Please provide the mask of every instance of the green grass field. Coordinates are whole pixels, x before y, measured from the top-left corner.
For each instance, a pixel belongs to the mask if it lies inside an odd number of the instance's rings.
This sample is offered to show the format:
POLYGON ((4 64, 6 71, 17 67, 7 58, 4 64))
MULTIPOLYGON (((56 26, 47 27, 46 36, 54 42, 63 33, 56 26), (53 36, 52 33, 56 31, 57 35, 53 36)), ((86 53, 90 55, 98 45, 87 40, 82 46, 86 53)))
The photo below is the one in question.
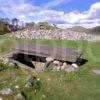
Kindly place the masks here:
MULTIPOLYGON (((77 72, 73 73, 69 73, 62 71, 57 72, 51 71, 47 71, 40 73, 34 73, 21 68, 17 69, 13 67, 5 65, 6 69, 5 70, 0 72, 0 90, 6 86, 11 87, 15 90, 14 94, 12 95, 6 96, 4 98, 4 100, 6 100, 5 98, 8 98, 8 100, 13 100, 13 96, 14 95, 20 91, 23 91, 26 95, 27 96, 26 100, 100 100, 100 76, 92 73, 92 69, 100 69, 100 42, 95 42, 77 41, 58 40, 38 40, 20 39, 14 39, 2 36, 0 36, 0 53, 2 54, 9 51, 10 46, 15 43, 28 42, 39 44, 57 45, 59 46, 71 48, 75 48, 81 50, 83 53, 83 58, 88 60, 88 62, 81 67, 77 72), (26 80, 26 77, 30 74, 32 74, 40 78, 41 85, 37 89, 36 93, 35 91, 35 88, 29 89, 24 88, 26 80), (11 85, 11 84, 16 77, 20 77, 19 78, 18 82, 15 83, 11 85), (15 85, 18 85, 18 83, 20 87, 19 89, 15 89, 15 85), (15 75, 12 77, 13 73, 15 75), (1 81, 6 81, 5 83, 1 81)), ((1 98, 3 96, 1 95, 0 95, 1 98)))

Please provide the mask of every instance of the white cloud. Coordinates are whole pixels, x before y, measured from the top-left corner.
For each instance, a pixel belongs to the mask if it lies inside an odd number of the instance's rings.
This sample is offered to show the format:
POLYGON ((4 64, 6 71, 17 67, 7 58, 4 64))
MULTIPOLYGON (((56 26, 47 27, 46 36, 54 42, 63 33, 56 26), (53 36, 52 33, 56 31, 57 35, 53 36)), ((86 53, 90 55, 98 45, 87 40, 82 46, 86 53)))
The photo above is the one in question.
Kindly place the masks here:
POLYGON ((65 18, 66 20, 65 21, 70 25, 68 26, 73 25, 71 26, 75 25, 74 26, 76 25, 80 25, 86 27, 92 27, 100 25, 100 2, 98 2, 96 3, 91 5, 90 9, 88 11, 80 12, 75 11, 65 14, 65 18))
POLYGON ((58 11, 51 9, 51 10, 45 7, 55 6, 59 6, 58 5, 64 2, 64 0, 55 0, 48 3, 44 8, 39 6, 31 5, 33 4, 26 3, 26 0, 19 0, 15 1, 13 0, 9 0, 9 3, 7 0, 6 6, 3 1, 1 2, 0 0, 0 3, 2 3, 1 7, 0 5, 0 10, 6 14, 8 16, 12 18, 15 17, 19 18, 20 20, 27 21, 33 21, 37 22, 42 21, 46 21, 57 24, 60 27, 64 28, 73 26, 78 25, 80 25, 86 27, 93 27, 99 25, 100 25, 100 2, 98 2, 94 4, 92 4, 89 10, 82 12, 74 11, 67 13, 62 12, 64 11, 58 11), (55 1, 57 3, 53 5, 52 5, 55 1))
POLYGON ((31 13, 30 11, 29 16, 34 16, 35 15, 32 11, 31 13))

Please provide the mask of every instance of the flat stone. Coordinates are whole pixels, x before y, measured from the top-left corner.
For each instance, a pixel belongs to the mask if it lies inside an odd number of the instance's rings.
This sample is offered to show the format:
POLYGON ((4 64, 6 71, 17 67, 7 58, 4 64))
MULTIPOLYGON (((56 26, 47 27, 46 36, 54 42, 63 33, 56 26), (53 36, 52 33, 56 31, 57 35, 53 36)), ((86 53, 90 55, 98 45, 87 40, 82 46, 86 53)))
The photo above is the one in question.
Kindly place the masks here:
POLYGON ((92 70, 93 72, 94 73, 98 75, 100 75, 100 70, 99 70, 95 69, 97 70, 92 70))
POLYGON ((36 55, 44 57, 51 57, 55 59, 65 61, 74 62, 80 57, 82 53, 75 49, 70 48, 66 48, 58 46, 48 45, 38 45, 40 44, 37 45, 29 43, 19 43, 21 44, 17 44, 12 46, 11 47, 10 49, 15 53, 20 53, 32 55, 36 54, 36 55), (57 52, 54 52, 55 51, 57 52))

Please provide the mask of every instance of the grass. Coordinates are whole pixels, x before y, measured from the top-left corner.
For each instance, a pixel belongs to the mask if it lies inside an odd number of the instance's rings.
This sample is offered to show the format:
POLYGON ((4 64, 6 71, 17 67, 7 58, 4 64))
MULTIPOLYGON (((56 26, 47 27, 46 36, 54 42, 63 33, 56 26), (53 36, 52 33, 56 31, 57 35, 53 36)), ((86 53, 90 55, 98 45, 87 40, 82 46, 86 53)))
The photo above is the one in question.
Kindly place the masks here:
MULTIPOLYGON (((13 84, 11 86, 15 91, 13 95, 14 95, 20 91, 23 91, 27 96, 27 100, 100 100, 100 94, 99 96, 100 90, 100 76, 93 74, 91 70, 94 69, 100 69, 100 42, 95 42, 77 41, 58 40, 38 40, 20 39, 14 39, 2 36, 0 36, 0 52, 1 54, 6 52, 9 51, 10 46, 15 43, 27 42, 39 44, 46 44, 50 45, 50 44, 54 45, 63 46, 61 47, 75 48, 83 51, 83 58, 88 60, 88 62, 79 69, 78 72, 73 73, 69 73, 62 71, 57 72, 51 71, 47 71, 40 73, 34 73, 21 68, 17 69, 10 66, 5 65, 6 67, 6 69, 5 70, 0 72, 0 79, 2 82, 0 82, 0 90, 6 86, 10 87, 10 82, 11 83, 17 78, 15 77, 19 77, 19 80, 13 84), (30 89, 28 89, 24 88, 26 81, 26 77, 31 74, 40 78, 41 86, 40 84, 40 89, 36 91, 35 90, 34 88, 30 89), (18 83, 20 87, 19 89, 15 89, 15 85, 18 85, 18 83), (7 82, 3 83, 5 81, 7 82), (14 75, 13 77, 11 76, 14 75)), ((9 99, 7 100, 13 100, 13 96, 9 95, 11 96, 4 97, 9 99)))

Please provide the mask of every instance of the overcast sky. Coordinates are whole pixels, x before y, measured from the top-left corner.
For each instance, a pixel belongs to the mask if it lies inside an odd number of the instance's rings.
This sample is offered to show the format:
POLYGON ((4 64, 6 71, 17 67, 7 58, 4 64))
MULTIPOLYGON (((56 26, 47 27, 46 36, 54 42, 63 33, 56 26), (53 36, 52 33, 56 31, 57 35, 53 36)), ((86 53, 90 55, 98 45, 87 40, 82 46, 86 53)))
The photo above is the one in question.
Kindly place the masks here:
POLYGON ((23 21, 27 21, 29 22, 31 21, 36 22, 43 21, 47 21, 51 23, 57 24, 60 27, 65 28, 73 26, 77 26, 92 27, 100 25, 100 0, 0 0, 0 17, 11 18, 15 18, 15 17, 23 21))

